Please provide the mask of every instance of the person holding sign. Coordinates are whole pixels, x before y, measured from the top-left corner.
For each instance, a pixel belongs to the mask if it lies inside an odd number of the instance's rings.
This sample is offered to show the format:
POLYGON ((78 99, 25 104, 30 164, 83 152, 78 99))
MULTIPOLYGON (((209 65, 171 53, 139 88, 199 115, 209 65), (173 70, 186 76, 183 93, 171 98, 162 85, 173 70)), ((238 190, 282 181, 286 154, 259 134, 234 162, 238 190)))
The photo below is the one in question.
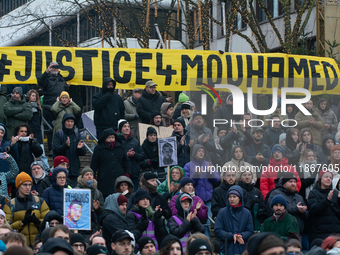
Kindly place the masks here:
POLYGON ((181 180, 185 175, 186 174, 184 169, 182 167, 178 166, 173 166, 170 170, 170 189, 168 186, 168 180, 163 181, 157 188, 157 192, 158 192, 163 195, 165 199, 170 199, 177 193, 179 189, 179 185, 181 181, 181 180))
POLYGON ((47 204, 43 199, 38 197, 31 194, 31 189, 33 182, 30 176, 24 172, 21 172, 16 178, 15 185, 17 189, 17 197, 12 199, 5 205, 4 210, 7 220, 10 224, 12 228, 25 235, 27 240, 27 244, 31 246, 35 237, 39 232, 39 227, 45 216, 49 212, 49 208, 47 204))

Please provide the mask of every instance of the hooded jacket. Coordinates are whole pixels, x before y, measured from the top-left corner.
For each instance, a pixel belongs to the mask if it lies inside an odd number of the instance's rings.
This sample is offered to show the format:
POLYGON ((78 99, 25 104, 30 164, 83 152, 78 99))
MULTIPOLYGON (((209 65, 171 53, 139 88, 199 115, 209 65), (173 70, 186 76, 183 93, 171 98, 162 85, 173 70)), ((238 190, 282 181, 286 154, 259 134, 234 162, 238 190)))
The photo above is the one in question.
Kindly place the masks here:
POLYGON ((340 233, 340 205, 338 197, 338 191, 334 190, 333 196, 331 202, 327 198, 329 193, 332 189, 323 189, 316 183, 313 189, 309 194, 308 201, 308 207, 310 215, 310 222, 309 220, 310 229, 309 242, 311 243, 314 239, 319 238, 324 239, 333 233, 340 233))
POLYGON ((132 181, 129 177, 123 176, 121 176, 117 178, 115 182, 115 188, 117 193, 120 193, 119 185, 123 182, 126 182, 128 185, 128 191, 125 195, 125 193, 126 192, 122 193, 125 197, 129 199, 133 193, 134 191, 134 185, 132 181))
MULTIPOLYGON (((0 126, 2 126, 5 130, 2 140, 0 140, 0 153, 6 152, 12 155, 12 157, 16 160, 18 160, 19 156, 18 153, 17 144, 15 144, 12 146, 11 147, 11 143, 7 141, 7 129, 5 125, 1 123, 0 122, 0 126)), ((0 172, 8 172, 10 169, 10 167, 8 163, 4 160, 0 160, 0 172)))
POLYGON ((177 150, 178 165, 182 167, 184 167, 186 163, 188 163, 190 160, 190 146, 189 148, 190 140, 190 135, 187 130, 184 129, 184 131, 183 135, 181 135, 178 133, 174 131, 173 130, 172 136, 176 136, 177 150), (185 137, 183 147, 181 144, 181 140, 184 135, 185 137))
POLYGON ((226 100, 226 104, 225 104, 217 109, 215 115, 214 119, 225 119, 229 121, 231 120, 235 120, 237 123, 241 118, 241 116, 239 115, 233 115, 233 105, 229 104, 228 105, 228 101, 231 96, 232 95, 229 95, 226 100))
POLYGON ((215 222, 214 231, 216 237, 220 240, 221 244, 221 252, 227 254, 241 254, 245 251, 247 242, 248 240, 254 232, 254 229, 251 214, 249 210, 244 208, 243 195, 243 191, 241 187, 237 185, 231 187, 229 192, 233 190, 237 191, 241 196, 241 205, 234 208, 229 203, 228 194, 226 199, 227 203, 226 207, 221 210, 218 214, 215 222), (245 244, 241 244, 237 242, 234 245, 234 241, 233 236, 236 234, 241 234, 245 244))
POLYGON ((4 113, 7 118, 6 124, 8 133, 8 138, 11 138, 14 134, 14 130, 19 124, 26 123, 31 119, 33 114, 32 111, 31 105, 27 103, 25 99, 19 100, 14 100, 12 97, 10 100, 5 103, 3 107, 4 113))
POLYGON ((53 210, 52 210, 48 212, 44 218, 44 219, 41 224, 39 228, 39 230, 40 236, 44 230, 45 230, 47 221, 49 223, 51 222, 49 221, 55 220, 59 221, 60 224, 64 223, 63 222, 63 217, 57 212, 53 210))
POLYGON ((268 199, 266 199, 267 203, 267 209, 273 213, 273 211, 270 205, 272 200, 275 195, 281 195, 285 197, 287 203, 287 207, 286 209, 289 214, 295 217, 299 225, 300 233, 303 233, 304 229, 304 221, 308 220, 309 212, 307 211, 303 212, 305 213, 300 213, 297 207, 298 202, 302 204, 300 205, 306 205, 304 201, 303 197, 296 192, 292 193, 287 190, 282 184, 282 178, 280 178, 280 179, 276 185, 274 190, 268 195, 268 199))
POLYGON ((173 117, 167 114, 167 108, 172 104, 168 102, 166 102, 162 104, 160 110, 161 108, 162 123, 164 127, 168 127, 174 124, 174 120, 173 117))
POLYGON ((322 128, 321 133, 321 138, 325 137, 325 135, 329 134, 331 135, 333 130, 334 131, 337 130, 338 125, 338 121, 336 115, 331 109, 329 105, 328 101, 326 101, 327 103, 325 111, 320 108, 320 101, 318 104, 318 111, 321 117, 324 122, 324 124, 328 124, 330 125, 330 129, 322 128))
POLYGON ((284 157, 283 156, 282 160, 278 161, 273 158, 272 157, 269 161, 269 165, 263 168, 260 181, 260 189, 264 199, 266 198, 268 192, 275 188, 275 180, 277 179, 277 175, 278 171, 280 171, 284 170, 294 174, 297 178, 297 190, 299 193, 301 186, 301 181, 298 173, 294 167, 292 165, 288 164, 288 159, 284 157))
POLYGON ((8 195, 8 191, 7 186, 13 179, 14 181, 16 177, 19 172, 19 169, 17 164, 14 159, 11 155, 9 155, 10 157, 4 160, 0 160, 0 162, 2 161, 6 162, 9 167, 10 170, 6 172, 0 172, 0 195, 5 197, 8 199, 9 199, 8 195))
POLYGON ((282 146, 284 148, 285 156, 288 160, 288 163, 292 165, 298 165, 300 158, 301 155, 299 150, 296 149, 297 144, 301 142, 299 140, 296 142, 295 142, 292 137, 291 131, 290 127, 286 132, 286 145, 282 146))
POLYGON ((129 96, 124 102, 125 110, 125 119, 129 122, 130 126, 130 129, 133 137, 139 137, 138 130, 139 130, 138 125, 138 124, 140 121, 140 119, 138 115, 136 107, 137 103, 137 101, 133 99, 133 96, 129 96))
POLYGON ((65 113, 62 122, 63 129, 55 133, 53 141, 53 151, 55 157, 60 155, 64 156, 69 159, 70 164, 68 169, 70 177, 79 177, 80 163, 79 156, 83 156, 86 154, 86 150, 85 146, 79 149, 76 147, 81 139, 81 135, 75 131, 75 126, 71 129, 67 129, 65 126, 65 121, 68 119, 72 119, 76 122, 74 115, 70 113, 65 113), (70 139, 70 147, 66 143, 68 136, 70 139))
POLYGON ((171 234, 179 238, 182 244, 182 246, 184 250, 185 253, 186 249, 186 242, 188 238, 192 233, 199 232, 203 233, 205 232, 205 228, 204 227, 197 217, 195 217, 190 221, 187 220, 187 217, 190 212, 193 205, 193 201, 190 195, 186 193, 182 193, 176 197, 176 204, 177 214, 173 216, 170 218, 168 223, 170 234, 171 234), (187 196, 191 198, 191 200, 189 210, 185 211, 181 203, 181 199, 185 196, 187 196))
POLYGON ((197 160, 195 156, 198 150, 202 147, 205 151, 207 156, 207 151, 203 146, 199 144, 195 144, 192 150, 192 160, 183 167, 186 172, 186 176, 191 177, 194 181, 194 187, 197 195, 201 198, 206 202, 211 200, 211 198, 213 191, 213 184, 217 183, 221 179, 217 170, 213 167, 211 172, 208 172, 207 169, 210 164, 210 162, 204 160, 197 160), (202 168, 200 173, 196 171, 196 166, 202 168))
POLYGON ((282 127, 276 128, 275 128, 271 126, 264 131, 264 134, 262 142, 263 142, 269 146, 269 148, 272 148, 274 145, 279 143, 279 137, 284 131, 280 128, 282 127))
POLYGON ((117 131, 118 126, 117 126, 119 119, 125 119, 125 107, 121 97, 116 93, 108 91, 106 87, 111 80, 115 84, 114 80, 108 77, 103 79, 102 90, 94 95, 92 99, 92 105, 94 109, 94 123, 97 129, 101 129, 112 128, 117 131))
MULTIPOLYGON (((186 172, 185 171, 182 167, 178 166, 172 166, 170 170, 170 185, 173 181, 175 186, 175 184, 177 184, 179 185, 182 178, 186 176, 186 172), (174 168, 175 170, 175 168, 179 169, 181 177, 180 178, 180 179, 174 182, 172 178, 172 177, 171 173, 174 168)), ((171 195, 169 192, 168 181, 166 178, 157 188, 157 192, 161 194, 166 198, 164 199, 170 199, 175 195, 176 191, 171 192, 171 195)))
POLYGON ((142 95, 139 99, 137 103, 137 112, 140 118, 142 123, 146 124, 150 124, 151 118, 151 113, 154 109, 155 110, 159 111, 161 109, 161 105, 165 102, 166 102, 166 99, 162 97, 156 90, 154 95, 150 94, 144 89, 142 93, 142 95))
POLYGON ((331 154, 326 145, 326 141, 329 139, 332 139, 335 145, 336 143, 336 142, 333 135, 330 134, 326 135, 325 135, 322 140, 322 144, 321 149, 323 150, 316 153, 317 159, 318 164, 326 164, 328 165, 332 162, 328 159, 331 155, 331 154))
POLYGON ((91 161, 91 168, 97 176, 98 184, 98 188, 102 193, 104 197, 106 197, 111 194, 115 193, 115 187, 113 184, 116 179, 120 176, 125 175, 131 175, 131 164, 126 154, 123 146, 118 136, 113 129, 109 128, 109 129, 104 130, 102 136, 94 150, 91 161), (112 149, 106 144, 105 139, 110 135, 115 135, 115 144, 112 149))

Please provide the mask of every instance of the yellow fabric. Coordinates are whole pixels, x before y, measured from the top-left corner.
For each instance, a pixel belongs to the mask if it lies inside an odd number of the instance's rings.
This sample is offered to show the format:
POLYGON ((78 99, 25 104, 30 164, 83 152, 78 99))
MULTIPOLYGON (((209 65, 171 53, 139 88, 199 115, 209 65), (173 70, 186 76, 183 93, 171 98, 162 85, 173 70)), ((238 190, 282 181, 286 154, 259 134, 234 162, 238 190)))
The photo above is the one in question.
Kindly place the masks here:
POLYGON ((30 183, 33 184, 32 179, 27 173, 23 172, 21 172, 21 173, 17 175, 15 183, 16 188, 17 188, 23 183, 27 181, 28 181, 32 182, 30 183))
POLYGON ((69 93, 65 91, 62 91, 60 95, 60 99, 62 96, 67 96, 69 100, 70 98, 69 93))

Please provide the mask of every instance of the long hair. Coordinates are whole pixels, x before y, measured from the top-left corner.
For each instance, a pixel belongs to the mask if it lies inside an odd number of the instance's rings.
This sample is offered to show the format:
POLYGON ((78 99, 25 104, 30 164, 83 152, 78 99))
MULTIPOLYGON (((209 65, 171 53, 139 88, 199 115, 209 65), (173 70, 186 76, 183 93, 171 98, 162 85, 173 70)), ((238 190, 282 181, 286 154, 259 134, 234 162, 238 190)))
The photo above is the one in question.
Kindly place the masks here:
MULTIPOLYGON (((179 241, 173 239, 169 241, 166 246, 165 246, 159 251, 159 255, 169 255, 170 253, 172 244, 176 243, 177 242, 179 241)), ((179 242, 181 249, 181 255, 183 255, 183 249, 181 243, 179 242)))
POLYGON ((316 160, 317 157, 315 152, 314 151, 310 149, 307 149, 303 151, 300 158, 300 162, 299 162, 301 165, 302 161, 307 160, 308 156, 309 151, 310 152, 313 152, 314 159, 316 160))
POLYGON ((42 109, 41 105, 40 96, 37 90, 32 89, 27 92, 27 96, 28 102, 32 102, 30 100, 31 94, 35 93, 36 95, 36 101, 40 110, 42 109))
POLYGON ((308 128, 303 128, 302 130, 301 128, 300 135, 300 141, 303 142, 304 142, 303 138, 303 134, 306 132, 310 132, 309 133, 311 136, 311 143, 314 143, 314 136, 312 130, 311 130, 308 128))

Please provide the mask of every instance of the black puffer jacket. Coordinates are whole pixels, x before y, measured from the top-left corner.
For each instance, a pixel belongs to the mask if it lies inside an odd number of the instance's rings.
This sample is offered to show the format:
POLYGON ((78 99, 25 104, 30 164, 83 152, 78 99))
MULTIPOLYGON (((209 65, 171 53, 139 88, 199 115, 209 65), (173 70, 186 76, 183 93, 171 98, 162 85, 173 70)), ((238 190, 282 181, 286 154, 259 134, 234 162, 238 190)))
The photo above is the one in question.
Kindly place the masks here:
POLYGON ((31 176, 31 171, 30 167, 31 165, 34 161, 35 160, 33 156, 38 157, 42 155, 43 151, 40 145, 34 137, 33 139, 29 139, 29 141, 27 142, 19 141, 17 142, 17 146, 19 154, 19 158, 17 162, 20 172, 25 172, 31 176))
POLYGON ((53 105, 58 97, 59 97, 62 91, 69 91, 69 87, 60 73, 57 75, 52 75, 54 74, 44 72, 37 80, 40 87, 44 88, 43 89, 42 95, 44 95, 43 101, 44 105, 53 105))
POLYGON ((119 120, 125 118, 125 107, 122 98, 116 93, 107 91, 106 86, 111 80, 115 84, 114 80, 110 78, 105 78, 103 81, 102 90, 94 95, 92 99, 92 103, 94 110, 94 123, 97 129, 100 128, 104 129, 108 128, 112 128, 117 131, 117 125, 119 120))
POLYGON ((178 166, 184 167, 186 163, 190 162, 190 149, 189 145, 190 141, 190 135, 187 130, 184 130, 184 135, 182 135, 179 134, 174 131, 173 130, 172 136, 176 136, 177 148, 178 166), (183 136, 185 136, 183 147, 181 144, 181 140, 183 136))
POLYGON ((85 146, 79 149, 76 147, 81 139, 79 132, 74 131, 74 127, 71 129, 65 129, 65 121, 69 119, 73 119, 75 123, 76 120, 73 114, 69 113, 65 113, 63 117, 62 123, 63 129, 55 133, 53 141, 53 148, 54 156, 58 156, 60 155, 64 156, 69 159, 70 164, 69 169, 69 177, 79 176, 80 164, 79 156, 83 156, 86 154, 86 150, 85 146), (70 139, 70 148, 66 143, 68 136, 70 139))
POLYGON ((161 106, 165 101, 166 103, 166 99, 164 98, 156 91, 154 95, 148 94, 145 89, 144 91, 143 89, 142 95, 139 99, 137 103, 137 112, 139 116, 141 119, 142 123, 149 124, 150 124, 151 118, 151 113, 153 110, 160 111, 161 107, 161 106))
POLYGON ((325 135, 322 141, 322 146, 321 149, 323 150, 316 153, 317 157, 317 163, 320 164, 330 164, 330 160, 328 158, 330 157, 330 153, 326 146, 326 141, 331 138, 336 145, 334 137, 331 135, 325 135))
POLYGON ((98 188, 102 193, 105 199, 109 195, 115 193, 115 188, 114 184, 117 177, 127 174, 131 175, 131 164, 126 154, 123 146, 118 136, 111 127, 108 129, 104 130, 102 136, 97 145, 94 151, 91 161, 91 168, 98 177, 98 188), (115 135, 115 145, 111 148, 105 142, 106 138, 111 135, 115 135))
POLYGON ((309 242, 311 243, 314 239, 319 238, 324 239, 330 235, 334 233, 340 233, 340 202, 338 196, 338 191, 334 190, 333 196, 331 202, 327 198, 329 193, 332 189, 323 189, 316 183, 313 189, 309 194, 308 201, 308 207, 310 214, 310 229, 309 242))

